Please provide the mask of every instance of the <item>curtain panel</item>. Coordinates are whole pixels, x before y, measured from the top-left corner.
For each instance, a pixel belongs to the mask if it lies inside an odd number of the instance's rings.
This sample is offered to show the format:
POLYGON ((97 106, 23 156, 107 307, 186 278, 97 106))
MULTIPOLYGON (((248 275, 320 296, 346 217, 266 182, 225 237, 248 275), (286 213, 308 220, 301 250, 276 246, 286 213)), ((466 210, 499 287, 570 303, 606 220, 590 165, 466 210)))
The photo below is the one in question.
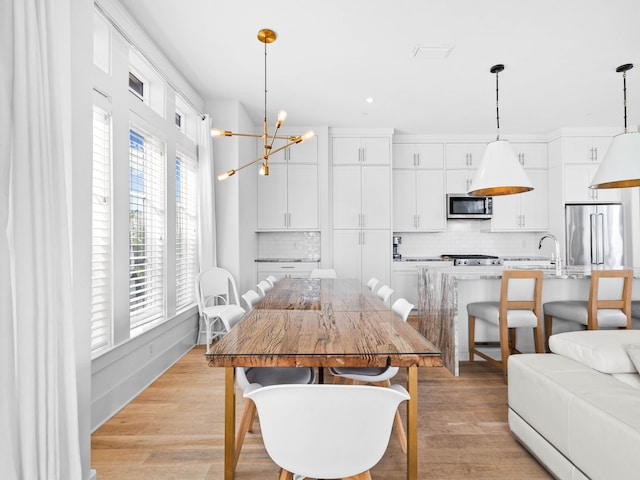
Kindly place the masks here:
POLYGON ((61 105, 64 97, 62 83, 69 81, 69 74, 60 67, 60 52, 70 48, 68 35, 56 21, 56 9, 69 10, 68 0, 1 0, 0 7, 0 188, 0 422, 0 462, 3 479, 81 479, 73 318, 72 314, 71 265, 65 160, 62 128, 64 117, 61 105))

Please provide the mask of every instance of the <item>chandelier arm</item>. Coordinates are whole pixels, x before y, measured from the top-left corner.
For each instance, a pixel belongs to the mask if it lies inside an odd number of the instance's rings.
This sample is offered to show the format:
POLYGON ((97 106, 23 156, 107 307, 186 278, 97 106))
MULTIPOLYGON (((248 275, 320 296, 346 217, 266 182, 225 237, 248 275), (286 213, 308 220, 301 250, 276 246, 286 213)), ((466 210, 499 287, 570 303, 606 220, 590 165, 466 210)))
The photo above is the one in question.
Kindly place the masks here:
POLYGON ((262 160, 266 159, 266 157, 264 154, 256 159, 246 163, 234 169, 236 172, 254 164, 262 160))
POLYGON ((231 132, 231 134, 227 136, 235 136, 246 137, 261 138, 264 136, 260 134, 255 134, 239 133, 231 132))
POLYGON ((281 151, 299 142, 300 137, 295 137, 295 139, 294 140, 290 140, 287 144, 276 149, 270 152, 269 155, 272 155, 281 151))

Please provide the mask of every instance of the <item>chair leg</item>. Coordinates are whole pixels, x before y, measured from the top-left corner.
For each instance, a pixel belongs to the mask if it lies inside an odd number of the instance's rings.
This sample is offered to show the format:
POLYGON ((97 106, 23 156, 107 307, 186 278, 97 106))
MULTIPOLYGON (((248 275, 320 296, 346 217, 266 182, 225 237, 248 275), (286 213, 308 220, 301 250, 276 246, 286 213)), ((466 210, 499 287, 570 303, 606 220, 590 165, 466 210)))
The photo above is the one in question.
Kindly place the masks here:
POLYGON ((510 336, 508 327, 505 319, 503 322, 501 319, 499 328, 500 332, 500 338, 501 360, 501 365, 503 372, 503 377, 506 384, 507 382, 507 369, 508 359, 510 352, 509 338, 510 336))
POLYGON ((399 411, 395 411, 394 423, 402 451, 406 454, 407 452, 407 441, 406 434, 399 411))
POLYGON ((242 414, 235 440, 235 447, 234 470, 237 465, 244 440, 247 432, 251 427, 254 417, 256 409, 255 404, 252 400, 246 399, 244 405, 242 414))
POLYGON ((475 342, 475 317, 470 315, 469 314, 468 321, 468 343, 469 357, 469 361, 474 362, 475 342))
POLYGON ((514 354, 516 351, 516 334, 517 332, 515 328, 510 328, 509 331, 509 354, 514 354))
POLYGON ((279 479, 280 480, 293 480, 293 473, 281 468, 280 470, 279 479))
POLYGON ((549 315, 544 315, 544 327, 545 333, 544 331, 545 341, 545 350, 546 352, 550 352, 549 343, 549 339, 552 334, 552 323, 553 317, 549 315))
MULTIPOLYGON (((534 342, 535 352, 538 353, 546 353, 543 349, 543 345, 542 330, 540 326, 536 327, 535 326, 533 330, 534 338, 534 342)), ((538 322, 539 326, 540 322, 538 322)))

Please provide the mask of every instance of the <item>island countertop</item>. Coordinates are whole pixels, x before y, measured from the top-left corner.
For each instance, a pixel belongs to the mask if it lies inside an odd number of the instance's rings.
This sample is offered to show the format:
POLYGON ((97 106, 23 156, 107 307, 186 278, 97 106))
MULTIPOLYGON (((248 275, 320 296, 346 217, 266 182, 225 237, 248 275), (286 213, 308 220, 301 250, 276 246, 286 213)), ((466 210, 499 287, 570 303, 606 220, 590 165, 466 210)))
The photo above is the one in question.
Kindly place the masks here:
MULTIPOLYGON (((558 270, 555 265, 547 266, 507 266, 502 265, 498 266, 437 266, 421 267, 427 270, 436 270, 442 274, 448 275, 455 279, 462 280, 500 279, 504 270, 543 270, 545 279, 583 279, 591 277, 591 271, 595 269, 602 270, 606 267, 593 267, 590 265, 564 267, 558 270)), ((632 269, 634 278, 640 279, 640 268, 632 269)), ((615 267, 615 269, 620 269, 623 267, 615 267)))

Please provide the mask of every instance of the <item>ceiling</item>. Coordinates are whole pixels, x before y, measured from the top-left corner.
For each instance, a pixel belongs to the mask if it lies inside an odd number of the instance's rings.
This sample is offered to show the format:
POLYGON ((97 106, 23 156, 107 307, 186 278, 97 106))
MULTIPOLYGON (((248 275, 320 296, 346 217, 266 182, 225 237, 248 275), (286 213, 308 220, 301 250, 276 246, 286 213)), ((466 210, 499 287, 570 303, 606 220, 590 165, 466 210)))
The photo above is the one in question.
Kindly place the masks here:
POLYGON ((496 129, 495 76, 488 71, 493 64, 502 63, 506 68, 500 75, 500 134, 542 134, 565 127, 623 126, 622 74, 614 72, 618 65, 634 62, 636 68, 627 73, 628 124, 640 124, 640 0, 275 0, 269 1, 245 0, 120 0, 123 5, 205 100, 231 99, 240 101, 256 125, 261 125, 264 114, 264 45, 255 37, 262 27, 277 31, 278 40, 268 46, 268 115, 271 126, 279 109, 288 111, 287 124, 296 126, 369 127, 394 127, 398 133, 433 134, 494 134, 496 129), (431 58, 427 55, 412 56, 415 46, 453 46, 447 58, 431 58), (364 100, 368 97, 375 99, 371 105, 364 100))

